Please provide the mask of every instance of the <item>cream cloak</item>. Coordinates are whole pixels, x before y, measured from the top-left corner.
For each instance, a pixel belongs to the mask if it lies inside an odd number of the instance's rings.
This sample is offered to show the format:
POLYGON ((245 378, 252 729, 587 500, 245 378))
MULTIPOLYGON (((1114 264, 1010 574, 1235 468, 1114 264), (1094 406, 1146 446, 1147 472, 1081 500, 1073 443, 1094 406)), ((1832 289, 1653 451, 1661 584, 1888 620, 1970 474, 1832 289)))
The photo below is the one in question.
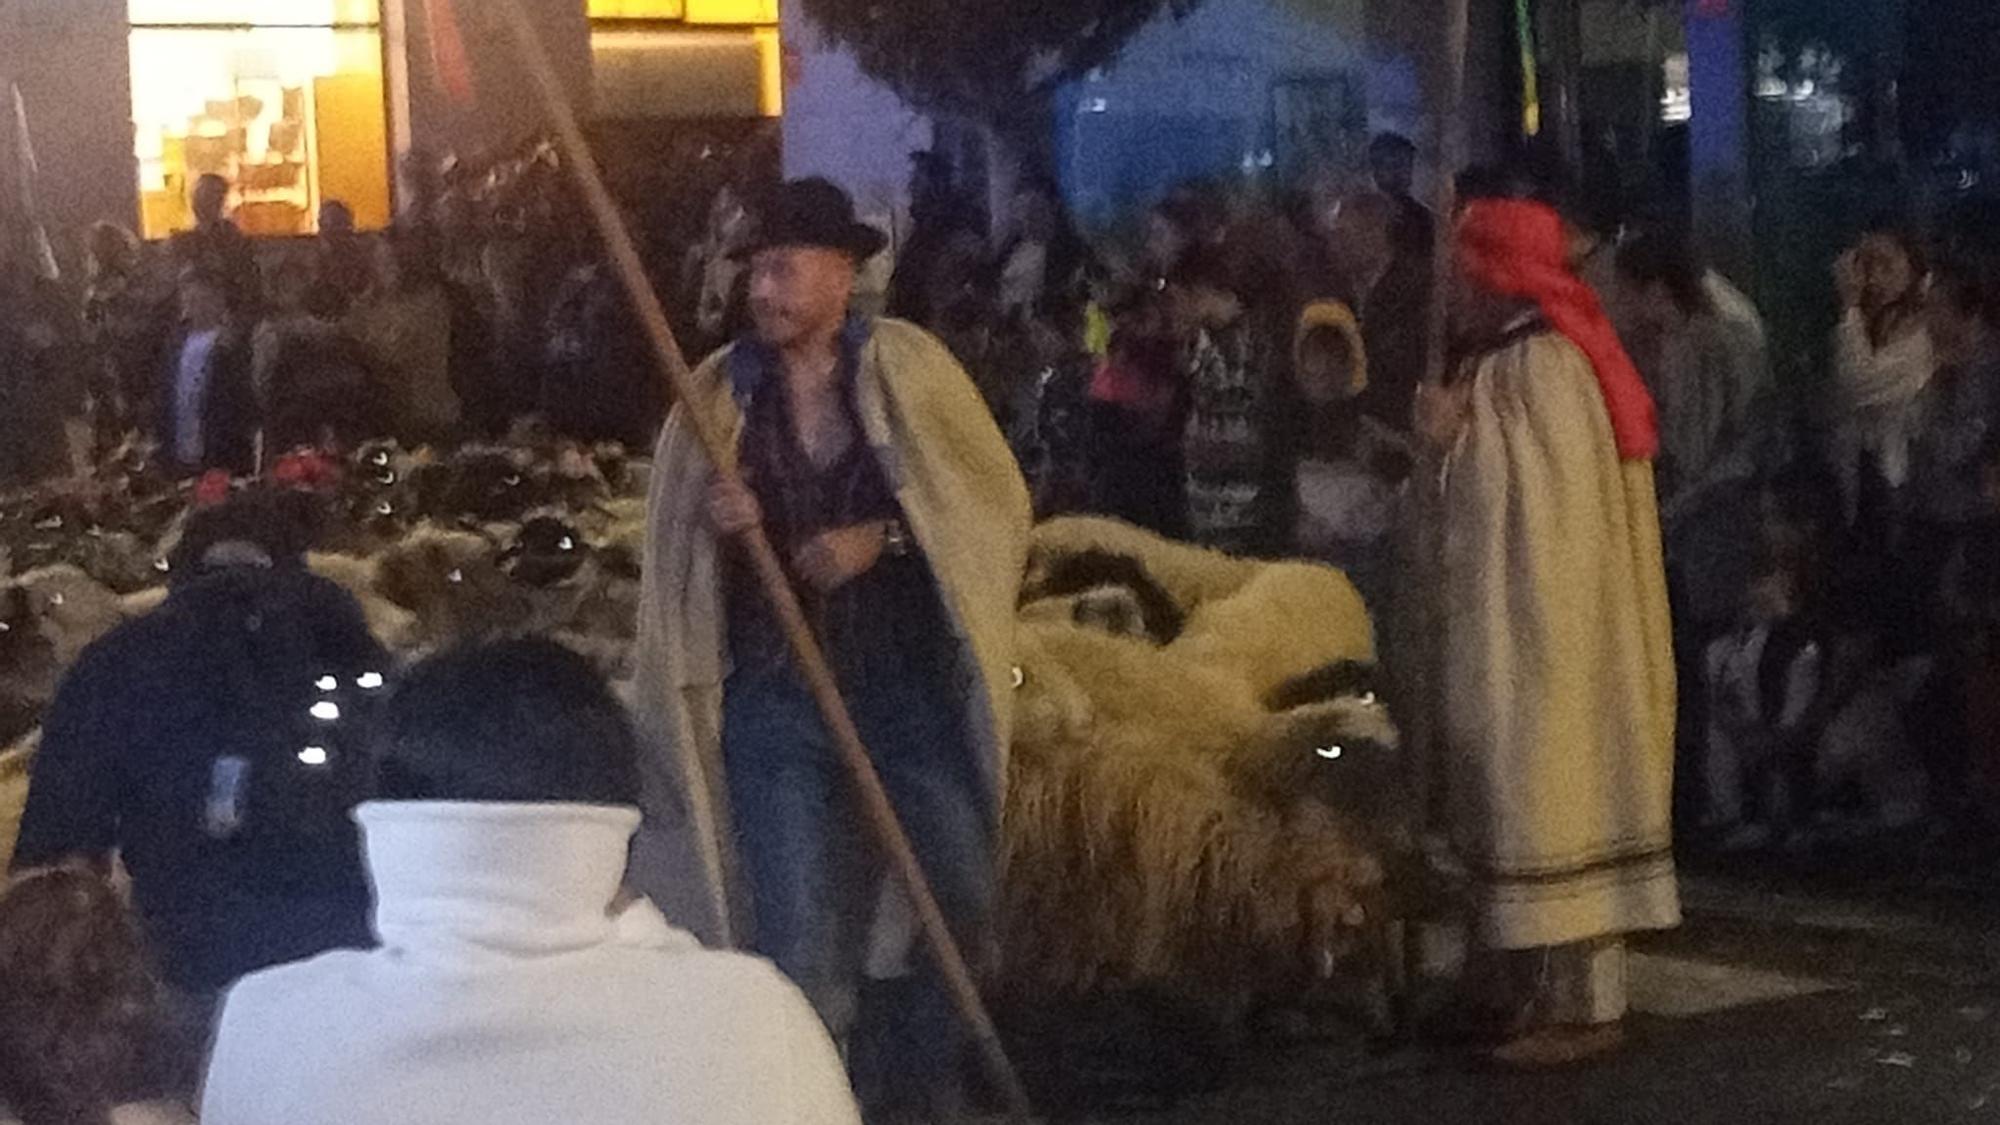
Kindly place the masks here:
MULTIPOLYGON (((713 943, 742 941, 745 903, 737 888, 720 751, 722 686, 729 670, 722 588, 724 556, 704 517, 711 467, 686 417, 690 403, 676 403, 657 447, 650 485, 648 531, 631 700, 644 748, 644 823, 635 842, 628 881, 677 923, 713 943)), ((961 647, 972 739, 997 810, 1002 795, 1011 708, 1016 603, 1025 570, 1032 517, 1028 492, 1011 452, 969 377, 938 340, 909 323, 880 318, 862 347, 855 395, 863 433, 894 488, 910 532, 932 568, 961 647)), ((694 372, 700 406, 733 444, 743 428, 724 349, 694 372)))
POLYGON ((1468 418, 1449 454, 1427 464, 1416 482, 1418 531, 1409 638, 1419 665, 1408 703, 1427 753, 1430 805, 1472 875, 1474 935, 1488 949, 1530 949, 1677 924, 1679 915, 1670 826, 1675 686, 1658 514, 1650 463, 1620 461, 1599 387, 1586 357, 1563 336, 1546 332, 1526 337, 1478 360, 1470 376, 1468 418))

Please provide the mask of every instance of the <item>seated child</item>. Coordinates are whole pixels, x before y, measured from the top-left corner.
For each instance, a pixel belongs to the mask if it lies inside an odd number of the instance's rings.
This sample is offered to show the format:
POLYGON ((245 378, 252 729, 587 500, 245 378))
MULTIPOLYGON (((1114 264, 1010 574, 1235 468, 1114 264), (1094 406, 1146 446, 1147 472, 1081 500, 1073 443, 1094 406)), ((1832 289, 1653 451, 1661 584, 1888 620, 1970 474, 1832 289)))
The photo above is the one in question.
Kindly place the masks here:
POLYGON ((1703 772, 1708 795, 1707 824, 1721 834, 1724 851, 1764 846, 1776 833, 1796 831, 1812 788, 1813 734, 1808 725, 1820 694, 1823 654, 1816 632, 1803 611, 1803 582, 1800 568, 1776 554, 1765 559, 1750 587, 1744 617, 1738 628, 1708 645, 1704 667, 1708 706, 1708 729, 1703 772))

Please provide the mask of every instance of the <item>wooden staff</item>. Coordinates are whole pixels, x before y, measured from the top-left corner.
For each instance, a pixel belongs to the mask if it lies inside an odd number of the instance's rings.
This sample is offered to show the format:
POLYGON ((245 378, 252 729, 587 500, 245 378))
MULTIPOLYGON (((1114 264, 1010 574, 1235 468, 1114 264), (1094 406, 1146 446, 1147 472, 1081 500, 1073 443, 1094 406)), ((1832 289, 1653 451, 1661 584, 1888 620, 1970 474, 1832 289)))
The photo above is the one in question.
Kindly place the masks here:
POLYGON ((1435 217, 1430 302, 1428 309, 1426 383, 1440 385, 1447 376, 1448 342, 1448 303, 1455 271, 1455 241, 1456 177, 1464 161, 1465 129, 1462 113, 1469 25, 1469 0, 1446 0, 1440 95, 1437 105, 1437 140, 1433 211, 1435 217))
MULTIPOLYGON (((753 527, 738 538, 786 635, 796 661, 856 788, 866 819, 914 909, 920 931, 959 1012, 974 1037, 987 1070, 1016 1120, 1031 1119, 1029 1102, 906 835, 841 696, 840 691, 775 550, 761 527, 753 527)), ((697 389, 617 205, 611 197, 563 87, 520 0, 503 0, 501 6, 513 37, 618 276, 644 328, 661 369, 720 480, 741 484, 731 443, 699 408, 697 389)), ((682 777, 703 799, 690 801, 713 888, 722 887, 722 870, 714 818, 705 811, 709 792, 701 765, 682 748, 682 777)), ((727 927, 728 905, 717 897, 718 916, 727 927)))
MULTIPOLYGON (((1437 145, 1433 201, 1434 225, 1423 388, 1439 388, 1449 374, 1448 306, 1454 282, 1456 185, 1454 181, 1464 159, 1463 93, 1469 22, 1469 0, 1445 0, 1444 49, 1439 78, 1436 124, 1437 145)), ((1415 931, 1407 925, 1400 936, 1402 953, 1395 1021, 1399 1036, 1413 1036, 1415 1014, 1407 989, 1422 977, 1425 966, 1421 940, 1411 940, 1415 931)), ((1422 773, 1423 804, 1427 807, 1435 790, 1429 769, 1422 773)), ((1406 733, 1415 745, 1426 741, 1424 728, 1414 723, 1406 733)))

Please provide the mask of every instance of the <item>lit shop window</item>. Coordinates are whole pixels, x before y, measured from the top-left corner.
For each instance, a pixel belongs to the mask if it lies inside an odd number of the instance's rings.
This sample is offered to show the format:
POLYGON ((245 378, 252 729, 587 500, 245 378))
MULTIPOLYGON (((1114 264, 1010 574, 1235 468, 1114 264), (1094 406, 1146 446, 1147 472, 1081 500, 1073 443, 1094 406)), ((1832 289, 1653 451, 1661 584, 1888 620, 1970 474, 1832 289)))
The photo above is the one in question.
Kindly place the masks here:
POLYGON ((199 176, 215 172, 231 182, 233 217, 247 233, 262 235, 313 234, 319 205, 330 198, 347 203, 364 229, 385 226, 390 216, 390 179, 379 0, 128 0, 135 140, 144 235, 156 239, 193 225, 188 193, 199 176))
POLYGON ((643 20, 674 21, 700 24, 749 25, 774 25, 779 22, 778 0, 588 0, 588 14, 592 20, 643 20))
POLYGON ((593 105, 598 117, 620 119, 745 117, 776 116, 782 111, 783 69, 777 0, 589 0, 593 70, 593 105))

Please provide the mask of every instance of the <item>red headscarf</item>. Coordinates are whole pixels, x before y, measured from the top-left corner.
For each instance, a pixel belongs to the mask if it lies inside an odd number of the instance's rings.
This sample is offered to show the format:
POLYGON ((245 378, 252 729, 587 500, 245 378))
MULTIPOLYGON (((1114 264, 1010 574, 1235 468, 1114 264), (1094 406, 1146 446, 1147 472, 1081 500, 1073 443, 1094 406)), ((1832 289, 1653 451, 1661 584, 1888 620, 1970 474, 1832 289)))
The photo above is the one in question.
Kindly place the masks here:
POLYGON ((1534 301, 1550 325, 1576 345, 1591 362, 1606 406, 1618 452, 1623 461, 1653 460, 1659 445, 1655 404, 1603 310, 1597 294, 1569 268, 1567 238, 1558 212, 1543 204, 1512 200, 1475 200, 1464 207, 1457 228, 1458 263, 1468 280, 1494 293, 1534 301))

